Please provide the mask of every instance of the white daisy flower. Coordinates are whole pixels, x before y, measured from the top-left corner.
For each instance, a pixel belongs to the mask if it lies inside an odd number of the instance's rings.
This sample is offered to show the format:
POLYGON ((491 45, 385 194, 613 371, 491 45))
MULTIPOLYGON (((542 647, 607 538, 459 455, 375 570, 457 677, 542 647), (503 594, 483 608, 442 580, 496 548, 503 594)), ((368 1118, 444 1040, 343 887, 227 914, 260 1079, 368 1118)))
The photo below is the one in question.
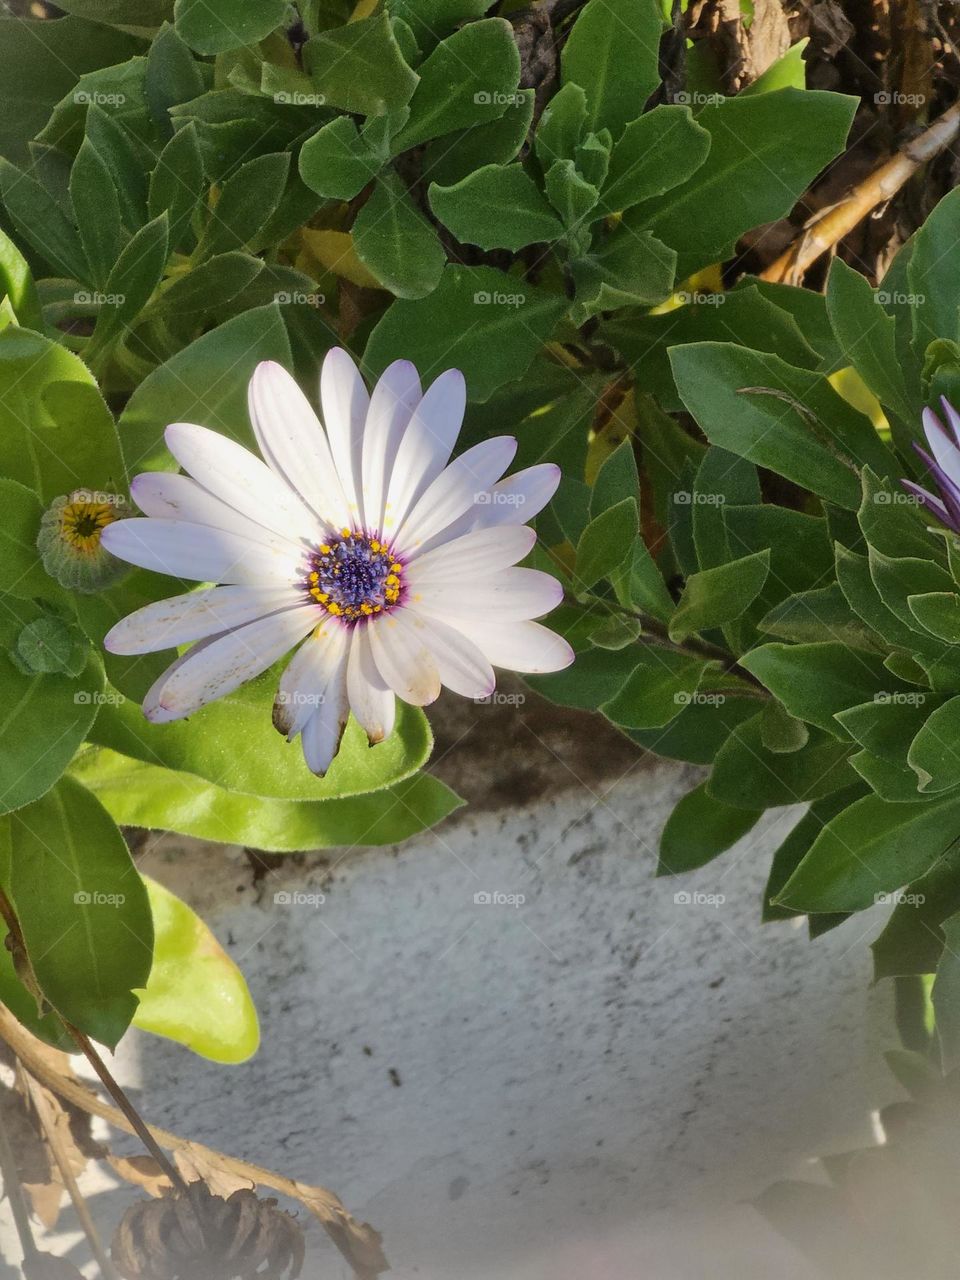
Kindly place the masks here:
POLYGON ((319 383, 323 426, 302 391, 281 365, 260 363, 248 387, 250 416, 262 459, 231 440, 199 425, 177 423, 166 428, 166 444, 186 474, 148 473, 135 478, 130 492, 145 518, 116 520, 102 531, 103 546, 123 561, 183 579, 216 584, 149 605, 117 623, 104 640, 108 651, 129 656, 192 643, 150 689, 142 705, 147 719, 160 724, 185 717, 263 672, 300 643, 280 681, 273 721, 289 741, 299 733, 307 765, 322 776, 334 757, 351 710, 373 744, 389 736, 394 724, 396 696, 418 706, 433 702, 443 685, 469 698, 488 696, 495 687, 494 665, 528 673, 559 670, 574 658, 566 641, 533 620, 558 605, 563 587, 549 574, 515 565, 534 547, 535 532, 525 525, 555 493, 559 468, 543 463, 501 480, 518 447, 511 436, 488 439, 449 462, 465 410, 465 383, 459 370, 444 371, 423 393, 413 364, 399 360, 384 371, 371 396, 348 353, 335 348, 325 358, 319 383))

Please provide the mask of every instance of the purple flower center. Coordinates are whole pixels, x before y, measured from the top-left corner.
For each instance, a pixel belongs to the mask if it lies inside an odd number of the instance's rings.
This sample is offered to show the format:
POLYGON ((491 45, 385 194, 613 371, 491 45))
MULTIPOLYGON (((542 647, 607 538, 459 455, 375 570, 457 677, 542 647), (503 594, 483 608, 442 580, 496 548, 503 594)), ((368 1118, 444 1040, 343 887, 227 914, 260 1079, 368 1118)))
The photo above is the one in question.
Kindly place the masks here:
POLYGON ((309 596, 333 615, 348 623, 354 623, 388 610, 398 603, 402 587, 403 566, 396 558, 387 544, 363 532, 343 528, 339 537, 317 547, 310 557, 303 585, 309 596))

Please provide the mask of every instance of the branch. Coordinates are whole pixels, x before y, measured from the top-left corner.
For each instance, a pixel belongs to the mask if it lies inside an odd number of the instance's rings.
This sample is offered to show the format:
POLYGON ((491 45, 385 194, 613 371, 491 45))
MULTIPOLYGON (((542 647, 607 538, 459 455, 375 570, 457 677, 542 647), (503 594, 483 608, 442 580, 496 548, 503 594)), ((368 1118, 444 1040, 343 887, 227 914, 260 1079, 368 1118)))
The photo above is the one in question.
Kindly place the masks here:
POLYGON ((806 269, 822 255, 831 249, 876 208, 888 202, 920 168, 947 148, 960 134, 960 101, 937 119, 927 130, 912 140, 853 189, 845 199, 813 216, 804 227, 802 233, 787 250, 760 274, 759 279, 777 283, 799 283, 806 269))
MULTIPOLYGON (((146 1125, 153 1141, 168 1150, 246 1182, 266 1186, 301 1203, 315 1215, 360 1280, 372 1280, 389 1267, 380 1247, 380 1237, 372 1227, 355 1219, 335 1194, 325 1188, 308 1185, 151 1125, 146 1125)), ((98 1116, 117 1129, 136 1134, 136 1126, 118 1109, 105 1102, 85 1086, 62 1075, 37 1051, 35 1038, 21 1026, 5 1007, 0 1006, 0 1038, 6 1042, 33 1077, 62 1098, 90 1114, 98 1116)))

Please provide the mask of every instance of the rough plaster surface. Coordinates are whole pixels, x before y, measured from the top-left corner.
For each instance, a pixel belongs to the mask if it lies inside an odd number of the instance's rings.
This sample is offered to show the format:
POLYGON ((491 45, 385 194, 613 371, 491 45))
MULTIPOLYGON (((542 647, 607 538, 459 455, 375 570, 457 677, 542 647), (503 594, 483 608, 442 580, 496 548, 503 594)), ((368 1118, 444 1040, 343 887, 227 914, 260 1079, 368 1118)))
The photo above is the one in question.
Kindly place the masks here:
MULTIPOLYGON (((199 908, 246 972, 262 1018, 263 1046, 253 1061, 230 1070, 202 1062, 171 1044, 134 1032, 123 1044, 117 1067, 151 1120, 310 1182, 325 1183, 382 1232, 393 1273, 403 1280, 682 1280, 751 1276, 811 1280, 805 1265, 744 1202, 776 1177, 802 1174, 809 1156, 871 1140, 870 1109, 896 1095, 879 1057, 893 1037, 886 990, 869 993, 869 942, 880 920, 861 916, 811 944, 795 925, 759 925, 759 898, 771 854, 798 812, 773 814, 718 862, 680 880, 654 878, 656 839, 672 805, 696 777, 684 766, 652 762, 599 732, 590 718, 542 723, 536 706, 510 709, 509 746, 536 739, 509 805, 510 750, 491 763, 490 730, 480 717, 464 733, 450 725, 440 748, 462 739, 445 766, 448 778, 494 806, 476 804, 402 847, 251 862, 243 852, 166 837, 146 847, 141 864, 199 908), (275 894, 325 896, 322 905, 275 902, 275 894), (522 897, 522 902, 475 902, 477 893, 522 897)), ((347 1275, 317 1226, 309 1225, 308 1277, 347 1275)), ((95 1202, 108 1225, 131 1197, 126 1190, 95 1202)))

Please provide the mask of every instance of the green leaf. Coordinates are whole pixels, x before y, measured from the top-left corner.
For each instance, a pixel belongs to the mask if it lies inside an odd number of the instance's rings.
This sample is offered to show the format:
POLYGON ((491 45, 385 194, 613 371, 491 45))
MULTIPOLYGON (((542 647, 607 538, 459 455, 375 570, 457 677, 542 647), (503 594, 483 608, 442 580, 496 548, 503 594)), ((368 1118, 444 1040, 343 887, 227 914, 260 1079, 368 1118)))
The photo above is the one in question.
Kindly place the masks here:
POLYGON ((430 293, 438 284, 447 258, 435 229, 418 210, 398 177, 392 173, 377 181, 373 192, 358 214, 352 229, 354 247, 359 259, 384 286, 401 298, 420 298, 430 293))
POLYGON ((760 631, 788 640, 807 643, 832 639, 839 640, 853 649, 873 649, 877 644, 878 636, 852 609, 839 585, 834 583, 829 586, 793 595, 772 608, 757 624, 760 631))
POLYGON ((290 356, 289 344, 279 309, 275 304, 245 312, 201 336, 154 371, 137 387, 122 413, 118 426, 123 448, 131 470, 171 469, 175 466, 163 443, 163 429, 172 421, 196 422, 236 439, 248 447, 255 446, 246 406, 247 384, 258 361, 273 360, 289 366, 290 356))
MULTIPOLYGON (((616 724, 629 729, 654 729, 667 724, 694 700, 694 695, 709 666, 704 660, 653 644, 645 644, 633 649, 636 665, 626 681, 614 697, 600 705, 603 713, 616 724)), ((704 695, 703 704, 707 706, 710 695, 704 695)), ((718 701, 723 695, 717 694, 713 698, 718 701)))
POLYGON ((911 743, 933 710, 941 706, 944 700, 943 696, 919 689, 891 690, 880 688, 872 696, 870 700, 838 712, 837 719, 847 733, 874 755, 902 766, 906 763, 907 753, 911 743))
POLYGON ((408 103, 417 88, 419 77, 407 64, 397 43, 388 13, 385 9, 373 16, 356 20, 313 36, 302 49, 304 65, 317 89, 323 94, 326 104, 353 113, 376 116, 394 111, 408 103))
POLYGON ((533 89, 518 89, 511 98, 503 115, 486 123, 476 124, 454 135, 447 135, 428 144, 423 156, 423 171, 441 186, 451 186, 486 164, 506 164, 517 156, 526 141, 533 116, 535 95, 533 89))
POLYGON ((157 830, 171 830, 200 839, 246 845, 270 852, 285 853, 339 846, 373 846, 395 844, 439 822, 462 804, 458 797, 438 780, 423 772, 374 792, 339 799, 294 801, 272 799, 227 791, 195 775, 133 760, 103 748, 84 753, 73 767, 73 772, 100 800, 117 823, 157 830))
POLYGON ((761 736, 764 748, 775 753, 789 753, 803 748, 809 740, 809 730, 804 722, 788 712, 779 702, 771 701, 764 708, 761 714, 761 736))
POLYGON ((952 189, 939 201, 912 238, 912 250, 907 268, 908 293, 914 295, 909 299, 914 351, 921 357, 930 343, 938 339, 960 340, 960 312, 950 289, 944 287, 944 266, 960 237, 960 191, 952 189))
POLYGON ((484 249, 507 248, 515 251, 531 243, 554 240, 562 234, 563 227, 549 203, 519 164, 487 165, 470 174, 454 186, 445 188, 431 182, 428 196, 432 210, 462 243, 475 244, 484 249))
POLYGON ((351 200, 375 177, 382 167, 383 161, 366 142, 351 117, 341 114, 310 136, 301 148, 298 161, 300 176, 307 185, 321 196, 341 200, 351 200))
POLYGON ((171 13, 174 0, 65 0, 58 7, 67 13, 109 26, 113 26, 145 36, 151 35, 171 13))
POLYGON ((663 195, 666 191, 687 181, 705 161, 711 145, 711 135, 695 121, 688 106, 658 105, 653 110, 630 121, 612 151, 609 168, 596 214, 600 216, 628 209, 642 201, 663 195))
POLYGON ((12 595, 24 600, 30 600, 38 597, 55 598, 59 593, 57 586, 42 568, 36 544, 42 510, 39 500, 33 491, 13 480, 0 477, 0 505, 3 511, 3 520, 0 524, 0 593, 12 595))
POLYGON ((863 795, 863 784, 859 784, 827 796, 812 803, 775 852, 763 896, 762 921, 767 922, 792 918, 800 914, 779 904, 777 900, 779 893, 826 825, 854 801, 863 795))
POLYGON ((534 144, 537 157, 545 173, 556 161, 573 159, 585 126, 587 115, 586 94, 579 84, 567 83, 554 94, 546 104, 538 122, 534 144))
POLYGON ((662 833, 659 850, 658 875, 679 874, 705 865, 731 847, 754 827, 762 815, 762 810, 752 811, 727 805, 710 796, 702 782, 680 800, 669 817, 662 833))
POLYGON ((107 278, 117 258, 121 242, 121 222, 119 202, 115 184, 107 167, 88 139, 85 139, 71 169, 70 182, 70 198, 84 251, 90 270, 89 279, 100 288, 105 288, 107 278))
MULTIPOLYGON (((676 718, 660 729, 629 731, 628 736, 645 749, 667 758, 699 764, 711 764, 717 753, 739 725, 756 715, 757 701, 754 697, 724 696, 724 701, 691 701, 676 718)), ((736 807, 751 808, 750 801, 736 807)), ((582 659, 578 659, 574 666, 582 667, 582 659)))
POLYGON ((185 274, 175 277, 157 298, 150 312, 163 311, 172 318, 210 313, 223 306, 248 287, 263 271, 263 260, 244 252, 227 252, 209 259, 185 274))
POLYGON ((812 729, 807 747, 792 753, 770 752, 763 745, 760 712, 737 727, 716 754, 713 771, 707 785, 712 796, 732 806, 749 809, 765 808, 817 799, 851 784, 856 779, 846 762, 850 747, 818 729, 812 729))
POLYGON ((894 318, 885 313, 867 279, 839 258, 835 258, 831 267, 826 297, 829 318, 838 342, 868 387, 881 401, 903 417, 910 417, 913 409, 896 351, 894 318))
POLYGON ((642 538, 634 539, 632 555, 611 575, 610 580, 620 605, 648 613, 662 621, 667 621, 674 611, 675 604, 658 567, 642 538))
POLYGON ((868 557, 871 576, 882 601, 891 612, 914 633, 914 649, 920 652, 937 653, 943 651, 943 644, 931 635, 918 621, 908 605, 910 595, 949 592, 953 585, 951 577, 932 560, 912 556, 894 557, 886 555, 871 545, 868 557))
POLYGON ((0 811, 5 812, 25 805, 41 796, 57 781, 90 728, 103 685, 102 667, 91 652, 84 667, 78 678, 68 675, 31 672, 12 659, 24 630, 47 616, 34 604, 7 597, 0 621, 0 764, 0 811))
POLYGON ((585 180, 579 173, 573 160, 558 160, 550 168, 545 177, 545 191, 552 206, 559 213, 564 226, 569 230, 577 229, 600 198, 598 188, 585 180))
POLYGON ((777 898, 787 907, 806 912, 862 910, 926 872, 950 845, 960 812, 960 798, 953 796, 930 802, 892 803, 871 795, 858 800, 827 825, 777 898))
POLYGON ((467 19, 480 19, 489 7, 488 0, 391 0, 390 13, 402 19, 409 25, 420 48, 426 51, 433 48, 439 39, 445 36, 467 19))
POLYGON ((145 76, 144 94, 152 119, 172 133, 172 128, 168 113, 171 107, 198 97, 204 92, 205 84, 199 67, 182 36, 174 27, 166 23, 150 45, 145 76))
POLYGON ((895 475, 899 467, 866 418, 841 399, 822 375, 792 366, 777 357, 743 349, 731 343, 708 342, 670 349, 671 363, 680 396, 710 441, 784 476, 845 509, 856 510, 862 498, 858 467, 866 462, 880 472, 895 475))
POLYGON ((136 232, 146 222, 147 179, 142 156, 127 130, 103 110, 94 104, 87 107, 86 132, 87 138, 107 170, 116 190, 123 227, 130 233, 136 232))
POLYGON ((639 508, 640 496, 640 483, 632 439, 624 439, 604 461, 600 468, 590 496, 589 517, 595 518, 610 507, 628 498, 634 498, 639 508))
POLYGON ((19 324, 32 329, 43 328, 43 321, 39 298, 28 263, 14 243, 0 229, 0 303, 5 297, 7 303, 13 310, 19 324))
POLYGON ((744 547, 731 547, 731 528, 723 515, 728 506, 743 507, 761 504, 761 494, 756 469, 752 464, 720 448, 712 447, 706 450, 699 465, 692 491, 688 496, 692 510, 692 529, 699 567, 703 569, 719 566, 741 554, 744 547))
POLYGON ((827 92, 788 88, 755 96, 735 96, 704 108, 696 122, 710 133, 712 141, 708 157, 692 176, 649 209, 639 208, 625 216, 633 230, 648 229, 679 251, 679 276, 684 277, 709 264, 730 257, 737 238, 751 228, 786 216, 823 167, 843 149, 857 99, 827 92))
POLYGON ((199 1055, 221 1064, 242 1063, 256 1052, 260 1041, 257 1014, 241 971, 219 943, 212 932, 188 905, 154 880, 144 878, 155 935, 153 961, 145 987, 137 992, 140 1001, 133 1018, 133 1026, 181 1043, 199 1055))
MULTIPOLYGON (((76 1046, 72 1037, 65 1030, 56 1013, 51 1010, 41 1014, 37 1000, 27 989, 16 972, 12 954, 5 945, 0 945, 0 1000, 3 1004, 25 1028, 43 1042, 66 1053, 75 1052, 76 1046)), ((0 931, 6 931, 0 924, 0 931)))
POLYGON ((629 122, 639 115, 647 98, 653 93, 660 81, 658 58, 663 21, 659 7, 653 0, 588 0, 578 17, 563 47, 561 58, 561 74, 564 85, 572 82, 582 87, 586 95, 588 129, 608 128, 616 139, 629 122))
POLYGON ((184 721, 163 725, 149 725, 137 703, 122 698, 103 706, 90 735, 90 741, 142 761, 197 775, 229 791, 288 800, 318 800, 373 792, 407 778, 425 763, 433 743, 423 711, 400 703, 396 729, 385 741, 371 748, 357 722, 349 722, 341 749, 323 780, 308 771, 298 742, 287 743, 272 725, 272 713, 277 683, 277 671, 270 671, 184 721))
POLYGON ((837 543, 835 548, 837 579, 845 597, 856 614, 879 635, 891 645, 913 647, 915 638, 911 628, 903 624, 900 620, 883 602, 871 576, 868 557, 858 555, 837 543))
POLYGON ((153 944, 151 917, 146 893, 120 832, 98 801, 76 781, 65 778, 41 799, 12 815, 9 892, 21 927, 30 963, 44 996, 65 1019, 112 1049, 132 1019, 138 1002, 132 990, 145 985, 150 970, 153 944))
POLYGON ((931 997, 935 1016, 942 1068, 945 1073, 953 1071, 960 1062, 960 949, 960 912, 943 922, 944 947, 931 992, 931 997))
POLYGON ((71 279, 83 279, 87 274, 86 258, 76 229, 57 201, 40 183, 4 159, 0 159, 0 194, 15 230, 57 273, 71 279))
POLYGON ((919 790, 924 793, 934 793, 949 790, 960 784, 960 750, 957 745, 960 726, 960 697, 954 697, 934 709, 910 745, 906 759, 919 778, 919 790))
POLYGON ((515 103, 520 77, 520 57, 510 24, 501 18, 489 18, 468 24, 441 42, 418 68, 420 80, 410 102, 410 118, 392 142, 394 153, 406 150, 430 139, 499 118, 515 103))
POLYGON ((221 253, 239 250, 250 246, 276 209, 283 191, 289 167, 289 156, 284 153, 270 153, 255 158, 240 166, 224 185, 197 248, 196 257, 198 261, 221 253))
POLYGON ((646 233, 637 234, 622 227, 612 232, 594 251, 572 262, 570 268, 575 283, 578 318, 585 319, 600 312, 627 306, 650 306, 666 300, 673 288, 676 266, 676 253, 657 238, 646 233))
POLYGON ((753 95, 774 91, 786 87, 791 87, 801 90, 806 87, 805 64, 803 60, 803 54, 809 42, 809 37, 805 37, 796 43, 784 54, 778 58, 754 81, 740 90, 740 94, 753 95))
POLYGON ((179 248, 204 191, 204 174, 202 157, 195 126, 191 122, 178 131, 162 151, 150 179, 148 201, 149 215, 154 219, 164 212, 169 216, 169 243, 172 248, 179 248))
POLYGON ((850 650, 842 643, 826 642, 809 644, 766 644, 753 649, 741 658, 740 665, 753 673, 794 716, 840 737, 845 737, 843 721, 835 718, 837 713, 864 702, 891 683, 880 656, 850 650))
POLYGON ((945 939, 941 924, 960 909, 960 844, 955 842, 927 873, 909 885, 904 893, 896 896, 896 905, 882 932, 871 945, 874 963, 874 981, 888 977, 931 973, 935 971, 943 951, 945 939))
POLYGON ((74 90, 80 75, 128 59, 141 46, 131 36, 73 17, 39 21, 5 12, 0 18, 0 81, 3 85, 3 110, 0 114, 0 154, 19 165, 30 163, 29 143, 45 125, 57 103, 74 90))
POLYGON ((215 54, 255 43, 267 36, 283 22, 287 9, 286 0, 176 0, 175 9, 176 30, 185 42, 199 54, 215 54))
POLYGON ((445 267, 438 287, 423 300, 396 300, 370 334, 363 360, 369 374, 376 378, 394 358, 409 358, 424 376, 434 376, 441 368, 456 367, 464 372, 470 399, 484 401, 505 383, 522 376, 537 353, 553 332, 554 326, 566 306, 565 299, 487 267, 467 267, 450 264, 445 267))
POLYGON ((603 578, 607 577, 622 564, 631 550, 638 531, 639 518, 636 499, 631 497, 622 500, 590 521, 579 539, 576 557, 576 581, 579 590, 587 590, 603 578))
POLYGON ((165 212, 145 225, 130 239, 107 277, 104 293, 117 301, 101 307, 87 354, 88 358, 131 326, 150 300, 162 277, 168 254, 168 235, 167 216, 165 212))
POLYGON ((676 643, 693 633, 721 626, 740 617, 761 591, 769 573, 770 563, 770 551, 761 551, 726 564, 692 574, 686 581, 682 595, 669 625, 670 639, 676 643))
POLYGON ((907 604, 911 613, 924 628, 937 638, 951 645, 960 643, 960 597, 952 592, 929 592, 907 596, 907 604))
POLYGON ((113 420, 90 372, 79 359, 62 346, 32 332, 11 326, 0 332, 0 472, 37 492, 44 505, 78 488, 116 492, 124 486, 124 470, 113 420))

